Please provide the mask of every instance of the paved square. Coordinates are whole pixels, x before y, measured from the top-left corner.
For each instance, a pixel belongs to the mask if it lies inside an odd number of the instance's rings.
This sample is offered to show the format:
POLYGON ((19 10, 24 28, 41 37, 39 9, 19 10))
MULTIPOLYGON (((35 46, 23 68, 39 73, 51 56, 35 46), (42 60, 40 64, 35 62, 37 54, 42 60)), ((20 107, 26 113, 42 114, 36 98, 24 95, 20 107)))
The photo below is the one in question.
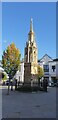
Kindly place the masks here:
POLYGON ((48 88, 48 92, 47 93, 40 91, 32 93, 23 93, 16 91, 10 91, 10 95, 7 95, 7 88, 5 87, 1 88, 3 89, 2 92, 2 114, 3 118, 56 118, 56 89, 55 87, 51 88, 48 88))

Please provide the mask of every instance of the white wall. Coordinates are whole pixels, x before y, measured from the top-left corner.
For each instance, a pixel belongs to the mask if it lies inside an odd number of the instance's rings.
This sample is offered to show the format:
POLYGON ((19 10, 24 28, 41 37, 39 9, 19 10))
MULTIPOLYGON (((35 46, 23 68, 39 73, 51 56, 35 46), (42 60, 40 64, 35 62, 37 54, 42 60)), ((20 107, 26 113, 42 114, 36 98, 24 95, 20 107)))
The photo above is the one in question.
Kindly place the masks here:
POLYGON ((56 69, 56 66, 56 62, 54 60, 53 62, 49 62, 49 73, 52 77, 56 77, 56 70, 55 68, 55 71, 53 73, 52 65, 53 67, 54 65, 56 69))
POLYGON ((14 77, 19 81, 19 76, 20 78, 20 82, 24 82, 24 63, 23 62, 19 65, 21 66, 20 71, 19 69, 14 77))

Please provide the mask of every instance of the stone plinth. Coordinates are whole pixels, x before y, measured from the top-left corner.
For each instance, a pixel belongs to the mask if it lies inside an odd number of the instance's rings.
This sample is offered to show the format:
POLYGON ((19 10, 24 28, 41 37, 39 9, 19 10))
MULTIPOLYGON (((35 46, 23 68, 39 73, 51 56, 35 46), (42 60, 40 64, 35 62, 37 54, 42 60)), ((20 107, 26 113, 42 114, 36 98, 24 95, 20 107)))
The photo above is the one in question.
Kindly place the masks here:
POLYGON ((32 74, 32 69, 31 71, 32 67, 32 64, 30 63, 25 63, 24 66, 24 83, 27 84, 31 84, 31 81, 35 82, 34 83, 38 82, 37 75, 38 74, 32 74))

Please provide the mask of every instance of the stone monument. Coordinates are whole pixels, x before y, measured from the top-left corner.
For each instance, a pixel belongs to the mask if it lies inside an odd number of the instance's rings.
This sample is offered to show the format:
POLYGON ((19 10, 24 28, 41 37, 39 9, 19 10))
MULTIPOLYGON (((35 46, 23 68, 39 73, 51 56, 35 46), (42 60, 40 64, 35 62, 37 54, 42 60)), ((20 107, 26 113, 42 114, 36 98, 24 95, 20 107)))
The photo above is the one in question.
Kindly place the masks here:
POLYGON ((26 44, 24 56, 24 83, 31 83, 31 81, 36 81, 34 82, 38 81, 37 78, 38 69, 37 71, 38 62, 37 53, 37 48, 35 39, 35 35, 33 29, 33 19, 31 19, 30 22, 30 30, 28 34, 28 42, 26 42, 26 44))

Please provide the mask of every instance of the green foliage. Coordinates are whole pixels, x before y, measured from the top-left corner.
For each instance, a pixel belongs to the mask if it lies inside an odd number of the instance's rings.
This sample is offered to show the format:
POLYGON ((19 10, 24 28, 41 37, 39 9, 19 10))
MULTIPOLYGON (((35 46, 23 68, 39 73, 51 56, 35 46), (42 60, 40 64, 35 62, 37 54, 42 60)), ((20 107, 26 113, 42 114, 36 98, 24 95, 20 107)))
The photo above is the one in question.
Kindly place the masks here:
POLYGON ((38 79, 43 77, 44 75, 44 71, 42 67, 38 65, 38 79))
POLYGON ((11 43, 3 53, 2 60, 2 64, 4 69, 9 76, 9 78, 11 78, 12 79, 18 69, 18 67, 20 63, 20 59, 21 55, 19 49, 18 50, 13 42, 12 45, 11 43))
POLYGON ((2 73, 2 80, 5 81, 7 80, 7 75, 4 73, 2 73), (3 78, 3 76, 4 76, 4 77, 3 78))

